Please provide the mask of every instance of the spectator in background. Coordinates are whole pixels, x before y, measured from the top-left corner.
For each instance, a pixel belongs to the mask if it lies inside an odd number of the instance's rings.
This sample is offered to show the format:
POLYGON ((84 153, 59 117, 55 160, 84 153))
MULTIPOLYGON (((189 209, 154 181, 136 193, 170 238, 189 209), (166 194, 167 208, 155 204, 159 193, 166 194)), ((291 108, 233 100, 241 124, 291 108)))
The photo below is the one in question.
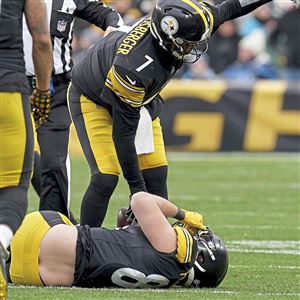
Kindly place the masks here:
POLYGON ((73 49, 73 60, 74 64, 76 64, 81 61, 82 58, 86 55, 88 51, 92 46, 103 38, 103 34, 99 33, 95 26, 89 26, 80 31, 75 35, 74 36, 73 45, 72 43, 73 49))
POLYGON ((221 25, 218 30, 211 38, 210 42, 210 46, 207 52, 209 59, 210 65, 216 74, 223 72, 226 67, 227 67, 235 61, 237 57, 238 48, 238 44, 240 40, 240 36, 237 31, 237 25, 234 20, 230 20, 221 25))
POLYGON ((115 8, 115 10, 119 12, 123 19, 125 24, 133 20, 140 18, 142 15, 141 11, 137 8, 134 2, 134 0, 121 0, 123 1, 117 0, 109 0, 110 5, 115 8))
POLYGON ((229 80, 233 80, 246 81, 250 83, 258 79, 277 79, 278 77, 276 69, 272 66, 270 57, 266 51, 266 41, 263 34, 260 30, 256 30, 252 34, 241 39, 238 46, 238 57, 236 62, 224 70, 223 74, 225 79, 229 80))
POLYGON ((151 13, 155 5, 156 1, 152 0, 133 0, 134 4, 141 12, 143 16, 151 13))
POLYGON ((210 66, 209 63, 209 59, 207 55, 203 55, 198 61, 192 64, 188 65, 188 68, 186 72, 182 75, 182 79, 200 79, 207 80, 216 79, 216 75, 214 71, 210 66))
POLYGON ((273 31, 270 35, 270 44, 275 51, 275 60, 278 66, 281 67, 279 71, 281 78, 289 80, 300 80, 300 16, 300 10, 295 9, 291 9, 283 14, 283 15, 278 21, 277 25, 273 31))
POLYGON ((246 18, 244 22, 240 22, 239 29, 239 34, 243 37, 250 34, 254 31, 260 30, 266 34, 267 37, 269 31, 268 27, 269 23, 272 19, 272 8, 271 4, 266 4, 255 11, 246 18))

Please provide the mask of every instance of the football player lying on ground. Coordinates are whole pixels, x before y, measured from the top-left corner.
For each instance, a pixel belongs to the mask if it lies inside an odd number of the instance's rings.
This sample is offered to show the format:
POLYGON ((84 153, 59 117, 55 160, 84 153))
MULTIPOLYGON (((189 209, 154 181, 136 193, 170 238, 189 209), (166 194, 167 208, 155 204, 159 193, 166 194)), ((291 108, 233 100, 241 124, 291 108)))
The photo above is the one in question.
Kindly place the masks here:
POLYGON ((158 196, 142 192, 132 195, 131 206, 138 222, 133 225, 112 230, 101 228, 92 228, 88 226, 75 226, 62 214, 52 211, 35 212, 28 215, 17 232, 11 244, 11 258, 10 273, 11 281, 17 285, 54 286, 105 287, 148 288, 170 287, 176 284, 189 286, 210 287, 216 287, 223 279, 227 271, 228 265, 227 251, 222 241, 203 225, 203 219, 201 214, 179 209, 172 203, 158 196), (179 220, 174 226, 170 225, 166 217, 172 217, 179 220))

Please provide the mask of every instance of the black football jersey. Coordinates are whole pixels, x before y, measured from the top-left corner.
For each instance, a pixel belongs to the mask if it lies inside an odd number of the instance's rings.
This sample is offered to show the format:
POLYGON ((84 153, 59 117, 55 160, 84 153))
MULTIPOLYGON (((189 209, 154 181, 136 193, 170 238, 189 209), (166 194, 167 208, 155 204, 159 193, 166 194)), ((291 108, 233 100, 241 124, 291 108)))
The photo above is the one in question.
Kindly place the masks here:
POLYGON ((78 227, 79 235, 79 244, 77 241, 77 250, 75 278, 74 285, 84 287, 107 287, 140 288, 151 288, 168 287, 174 284, 183 277, 191 270, 197 255, 197 242, 185 228, 179 227, 173 227, 177 234, 177 250, 170 253, 164 253, 156 251, 151 245, 143 233, 139 226, 130 226, 120 229, 110 230, 99 228, 91 228, 87 226, 78 227))
POLYGON ((139 107, 148 103, 155 98, 165 85, 173 76, 182 64, 159 46, 157 41, 152 35, 150 31, 150 17, 139 20, 131 26, 123 26, 119 30, 112 33, 95 46, 79 64, 74 69, 72 75, 73 82, 75 86, 79 87, 83 94, 98 104, 106 106, 113 106, 116 98, 133 107, 139 107))
POLYGON ((29 88, 25 74, 25 64, 23 56, 22 25, 22 20, 25 2, 24 0, 2 0, 0 3, 0 92, 16 92, 29 93, 29 88))
POLYGON ((162 99, 158 96, 161 90, 174 75, 182 63, 161 47, 150 31, 150 17, 144 17, 131 26, 122 27, 105 38, 96 45, 79 64, 74 67, 72 74, 72 83, 81 93, 92 101, 108 109, 113 118, 113 137, 118 158, 124 175, 129 185, 132 194, 139 191, 146 191, 145 184, 138 165, 137 156, 134 144, 135 134, 140 116, 140 106, 145 105, 154 119, 158 114, 162 106, 162 99))

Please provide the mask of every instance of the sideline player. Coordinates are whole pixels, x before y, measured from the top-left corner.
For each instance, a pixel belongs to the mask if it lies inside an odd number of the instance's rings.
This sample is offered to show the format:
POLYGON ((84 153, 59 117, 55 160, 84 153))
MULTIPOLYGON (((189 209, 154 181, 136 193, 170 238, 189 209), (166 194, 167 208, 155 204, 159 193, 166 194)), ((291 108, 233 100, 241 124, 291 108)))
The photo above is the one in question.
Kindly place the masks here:
POLYGON ((151 17, 142 18, 130 27, 121 27, 95 46, 80 63, 75 66, 72 73, 72 83, 69 94, 69 104, 72 117, 83 150, 91 171, 91 179, 81 205, 81 224, 96 226, 101 225, 105 216, 109 200, 117 184, 121 169, 129 186, 131 195, 142 190, 168 199, 167 176, 168 168, 159 116, 163 103, 159 93, 185 62, 195 63, 206 50, 209 38, 224 21, 244 15, 272 0, 227 0, 216 6, 194 0, 158 0, 151 17))
POLYGON ((226 248, 221 240, 204 226, 202 217, 199 213, 181 210, 169 201, 157 196, 143 192, 138 192, 132 196, 131 206, 139 225, 133 225, 113 230, 101 228, 91 228, 87 226, 73 226, 67 218, 59 213, 51 211, 34 212, 26 216, 25 220, 13 239, 11 247, 12 258, 10 268, 10 276, 13 284, 44 286, 66 286, 95 287, 150 288, 169 287, 175 284, 188 285, 203 287, 216 287, 224 279, 228 266, 228 257, 226 248), (171 226, 166 217, 171 217, 181 220, 175 226, 171 226))
MULTIPOLYGON (((7 284, 3 268, 4 262, 8 255, 7 251, 14 233, 20 226, 27 210, 27 194, 32 170, 33 158, 33 126, 30 112, 29 91, 28 81, 25 75, 25 65, 23 56, 22 23, 23 12, 25 12, 26 20, 33 39, 32 54, 37 77, 37 85, 32 97, 36 104, 46 103, 50 101, 50 93, 49 88, 52 65, 52 56, 51 43, 48 26, 45 6, 43 1, 29 0, 0 0, 0 128, 0 258, 1 262, 0 277, 0 300, 7 299, 7 284)), ((43 121, 47 112, 47 107, 34 110, 34 115, 37 120, 43 121)))
MULTIPOLYGON (((45 0, 53 50, 53 54, 52 89, 51 109, 49 115, 48 120, 41 125, 37 124, 37 135, 40 152, 40 157, 35 151, 35 163, 33 173, 33 184, 40 197, 40 210, 50 210, 59 211, 74 220, 73 216, 69 214, 70 178, 70 164, 68 156, 69 135, 69 131, 71 120, 67 104, 67 90, 71 77, 71 71, 73 67, 71 42, 72 44, 74 24, 76 18, 81 18, 105 30, 106 35, 115 27, 122 25, 123 21, 119 14, 114 10, 104 5, 103 1, 93 0, 76 0, 72 1, 62 0, 45 0)), ((23 33, 26 71, 27 75, 34 86, 35 72, 31 57, 31 48, 32 40, 25 25, 23 33)))

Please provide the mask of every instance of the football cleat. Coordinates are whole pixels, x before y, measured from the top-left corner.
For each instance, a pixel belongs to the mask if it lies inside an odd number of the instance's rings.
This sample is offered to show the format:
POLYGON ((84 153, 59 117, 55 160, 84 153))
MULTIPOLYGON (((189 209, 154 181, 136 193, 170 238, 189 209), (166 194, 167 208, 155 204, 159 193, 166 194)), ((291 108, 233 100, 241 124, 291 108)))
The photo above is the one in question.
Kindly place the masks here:
POLYGON ((9 255, 7 251, 3 246, 1 242, 0 243, 0 300, 6 300, 7 298, 7 288, 8 284, 6 272, 6 267, 5 267, 7 259, 8 259, 9 255))

